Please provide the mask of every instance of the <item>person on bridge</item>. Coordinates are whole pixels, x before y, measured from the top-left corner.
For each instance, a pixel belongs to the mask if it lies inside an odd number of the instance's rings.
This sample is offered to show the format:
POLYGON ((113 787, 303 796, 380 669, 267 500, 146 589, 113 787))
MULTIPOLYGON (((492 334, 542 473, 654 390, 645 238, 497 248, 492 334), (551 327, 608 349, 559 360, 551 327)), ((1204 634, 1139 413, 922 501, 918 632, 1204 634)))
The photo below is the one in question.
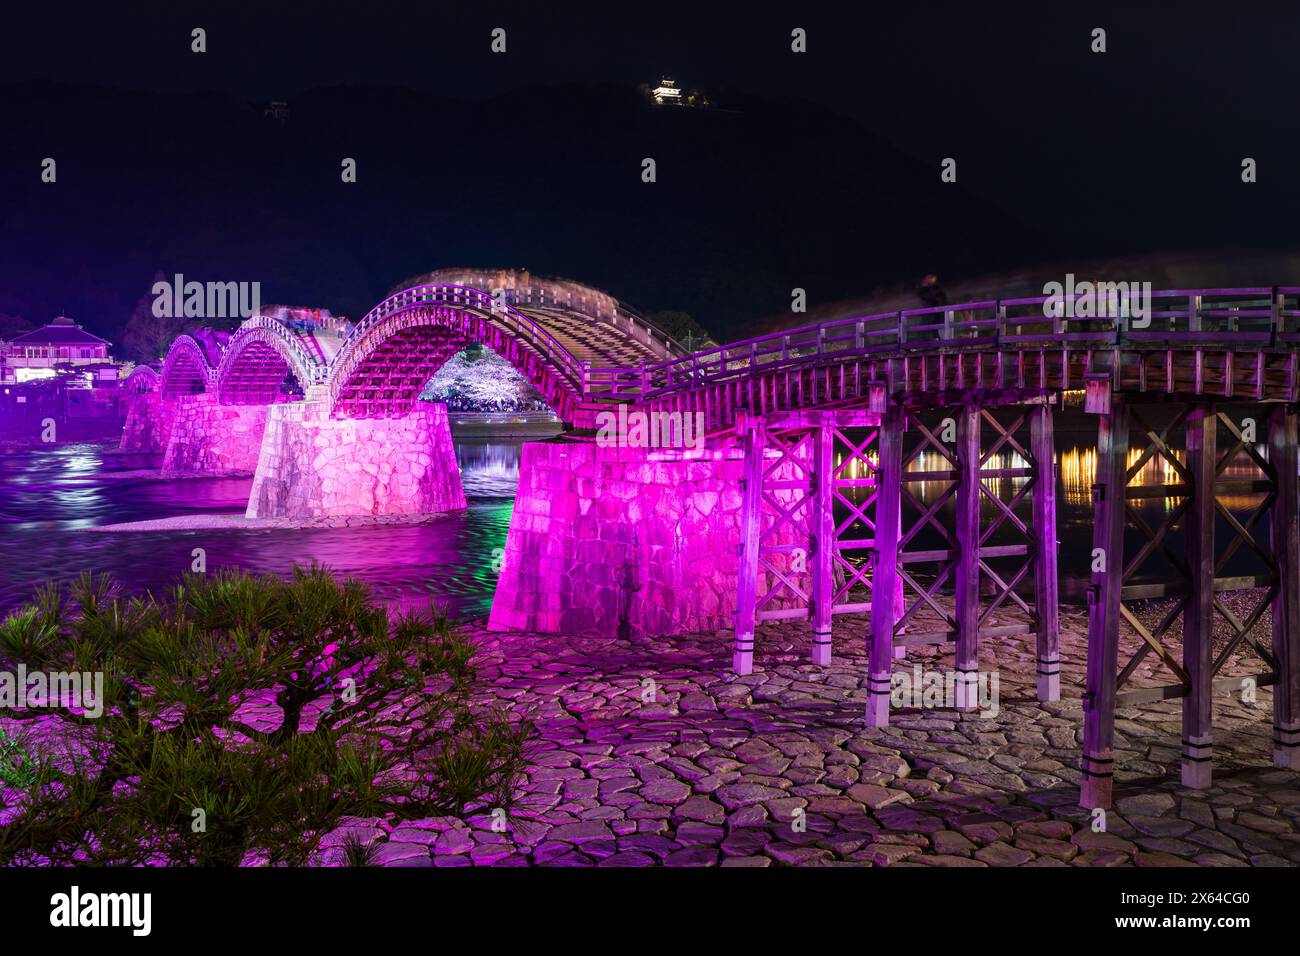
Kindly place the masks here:
POLYGON ((924 307, 929 308, 943 306, 948 304, 947 294, 939 283, 937 274, 929 273, 922 278, 917 290, 917 294, 924 307))
MULTIPOLYGON (((924 308, 936 308, 948 305, 948 298, 935 273, 928 273, 921 280, 917 288, 916 293, 924 308)), ((943 321, 943 316, 940 312, 916 317, 907 324, 932 325, 943 321)), ((943 333, 937 329, 922 333, 918 333, 908 338, 939 339, 943 337, 943 333)))

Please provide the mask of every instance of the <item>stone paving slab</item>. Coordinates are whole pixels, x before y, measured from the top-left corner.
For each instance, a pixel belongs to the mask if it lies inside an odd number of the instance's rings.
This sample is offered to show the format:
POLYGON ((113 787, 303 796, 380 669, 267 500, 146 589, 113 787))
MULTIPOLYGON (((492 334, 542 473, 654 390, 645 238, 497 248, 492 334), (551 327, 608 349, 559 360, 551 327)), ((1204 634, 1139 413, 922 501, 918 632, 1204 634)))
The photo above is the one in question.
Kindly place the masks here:
MULTIPOLYGON (((835 659, 827 668, 810 665, 807 624, 769 624, 760 628, 754 674, 740 678, 730 673, 729 632, 629 641, 477 630, 483 696, 537 722, 538 736, 506 833, 494 832, 488 812, 463 821, 443 818, 387 828, 377 862, 387 865, 726 866, 818 865, 1045 866, 1293 866, 1300 862, 1300 775, 1271 767, 1271 695, 1262 687, 1253 705, 1227 694, 1215 698, 1214 782, 1207 790, 1186 790, 1178 783, 1179 702, 1124 708, 1117 714, 1116 801, 1096 833, 1089 812, 1077 806, 1086 620, 1081 609, 1063 609, 1062 702, 1041 704, 1035 699, 1033 638, 990 640, 982 650, 982 670, 999 674, 999 713, 989 718, 938 708, 895 708, 886 729, 864 726, 866 661, 862 618, 836 618, 835 659)), ((951 652, 927 646, 895 662, 895 670, 950 668, 951 652)), ((1256 660, 1231 658, 1223 675, 1260 671, 1256 660)), ((1144 664, 1134 684, 1168 683, 1144 664)))

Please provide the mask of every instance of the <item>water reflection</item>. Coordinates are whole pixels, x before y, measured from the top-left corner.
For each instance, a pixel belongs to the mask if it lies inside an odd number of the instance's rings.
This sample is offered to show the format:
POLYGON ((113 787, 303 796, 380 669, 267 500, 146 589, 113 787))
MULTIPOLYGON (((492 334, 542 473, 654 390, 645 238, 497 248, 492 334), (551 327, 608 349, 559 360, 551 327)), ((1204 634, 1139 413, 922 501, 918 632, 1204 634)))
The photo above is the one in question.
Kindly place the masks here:
POLYGON ((462 440, 456 442, 456 454, 466 495, 470 497, 495 498, 512 498, 518 486, 522 439, 515 441, 484 441, 462 440))
MULTIPOLYGON (((1058 453, 1058 463, 1064 495, 1069 504, 1088 506, 1091 501, 1091 487, 1095 480, 1098 462, 1097 449, 1074 447, 1058 453)), ((1165 456, 1153 454, 1143 465, 1131 483, 1135 485, 1156 487, 1184 484, 1184 478, 1165 456)), ((1240 451, 1220 474, 1220 479, 1230 481, 1249 481, 1265 477, 1245 451, 1240 451)), ((1263 500, 1264 494, 1221 494, 1217 498, 1224 506, 1234 511, 1250 511, 1263 500)), ((1127 465, 1131 470, 1141 459, 1142 451, 1130 448, 1127 458, 1127 465)), ((1165 510, 1172 510, 1179 498, 1157 499, 1165 510)), ((1173 449, 1173 457, 1184 466, 1187 458, 1183 449, 1173 449)), ((1255 451, 1263 458, 1265 449, 1260 445, 1255 451)))

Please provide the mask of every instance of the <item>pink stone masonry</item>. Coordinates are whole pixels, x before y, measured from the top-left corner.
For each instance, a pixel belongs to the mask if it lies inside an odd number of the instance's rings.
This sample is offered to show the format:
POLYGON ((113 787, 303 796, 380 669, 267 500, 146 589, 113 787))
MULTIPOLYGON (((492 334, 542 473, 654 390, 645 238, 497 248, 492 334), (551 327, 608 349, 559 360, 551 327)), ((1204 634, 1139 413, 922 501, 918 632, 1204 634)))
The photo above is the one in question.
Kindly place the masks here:
POLYGON ((250 518, 306 518, 437 513, 466 507, 445 405, 421 402, 403 418, 328 419, 324 405, 313 402, 272 405, 246 514, 250 518))
MULTIPOLYGON (((737 451, 708 453, 704 458, 685 459, 680 452, 598 446, 589 442, 525 443, 521 460, 520 481, 488 628, 623 638, 718 630, 734 626, 741 498, 741 460, 737 451)), ((806 529, 782 539, 806 546, 806 529)), ((770 577, 760 572, 760 593, 766 592, 770 577)))
POLYGON ((161 453, 166 451, 175 417, 176 400, 166 398, 157 392, 145 392, 133 395, 129 400, 127 415, 119 448, 122 452, 161 453))
POLYGON ((250 475, 255 471, 267 418, 269 406, 221 404, 213 394, 204 393, 182 397, 177 400, 174 420, 162 465, 162 474, 167 477, 250 475))

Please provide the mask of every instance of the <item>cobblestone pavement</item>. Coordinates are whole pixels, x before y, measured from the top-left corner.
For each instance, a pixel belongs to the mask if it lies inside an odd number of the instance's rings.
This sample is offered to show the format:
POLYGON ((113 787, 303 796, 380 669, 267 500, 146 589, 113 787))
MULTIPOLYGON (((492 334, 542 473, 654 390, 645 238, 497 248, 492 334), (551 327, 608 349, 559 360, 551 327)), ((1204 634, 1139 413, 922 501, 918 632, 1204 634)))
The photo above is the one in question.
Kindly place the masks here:
MULTIPOLYGON (((506 832, 494 832, 491 815, 418 821, 391 828, 376 821, 353 821, 381 865, 759 866, 786 865, 1058 866, 1297 865, 1300 854, 1300 776, 1271 767, 1271 695, 1262 687, 1253 706, 1234 694, 1215 697, 1214 783, 1204 791, 1185 790, 1178 782, 1179 704, 1173 701, 1122 709, 1117 715, 1116 800, 1097 833, 1088 810, 1077 807, 1086 621, 1081 608, 1062 611, 1063 656, 1062 702, 1042 705, 1035 698, 1032 638, 990 640, 982 650, 982 669, 999 677, 1000 711, 991 718, 940 708, 895 708, 888 729, 864 727, 866 663, 863 620, 837 619, 834 662, 826 668, 809 665, 807 624, 769 624, 760 628, 755 674, 738 678, 730 672, 729 633, 634 642, 479 632, 484 694, 537 722, 539 739, 506 832)), ((895 662, 895 671, 950 669, 951 652, 926 646, 895 662)), ((1223 674, 1247 674, 1263 668, 1252 658, 1230 660, 1223 674)), ((326 862, 342 853, 343 830, 327 837, 326 862)), ((1169 683, 1144 664, 1133 683, 1169 683)))

